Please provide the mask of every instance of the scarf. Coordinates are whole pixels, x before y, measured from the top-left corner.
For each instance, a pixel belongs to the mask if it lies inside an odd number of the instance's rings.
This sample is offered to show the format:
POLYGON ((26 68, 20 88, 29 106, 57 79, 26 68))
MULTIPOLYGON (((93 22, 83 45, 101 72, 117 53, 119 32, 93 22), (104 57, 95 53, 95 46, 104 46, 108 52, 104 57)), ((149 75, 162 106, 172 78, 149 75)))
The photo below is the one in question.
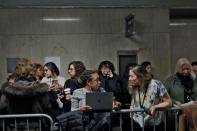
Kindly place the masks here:
POLYGON ((191 76, 192 75, 185 76, 181 75, 183 74, 177 73, 176 74, 181 82, 182 86, 183 84, 184 90, 184 102, 188 102, 192 100, 192 96, 191 98, 193 88, 193 84, 194 84, 192 79, 191 76))

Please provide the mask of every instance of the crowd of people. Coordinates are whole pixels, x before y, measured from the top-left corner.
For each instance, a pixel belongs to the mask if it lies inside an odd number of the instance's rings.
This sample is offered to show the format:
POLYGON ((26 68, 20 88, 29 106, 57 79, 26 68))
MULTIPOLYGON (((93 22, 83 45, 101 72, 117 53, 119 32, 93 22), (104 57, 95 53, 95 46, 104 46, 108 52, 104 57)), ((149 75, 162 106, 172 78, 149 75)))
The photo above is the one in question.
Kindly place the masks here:
MULTIPOLYGON (((156 79, 153 74, 151 62, 145 61, 138 65, 135 63, 130 63, 126 66, 124 75, 120 76, 115 72, 115 68, 112 62, 106 60, 101 62, 97 70, 88 70, 82 61, 73 61, 69 63, 67 70, 70 77, 68 80, 61 76, 58 68, 55 63, 51 62, 45 63, 44 65, 37 63, 32 63, 32 61, 27 59, 20 59, 16 65, 15 72, 8 77, 6 82, 2 84, 0 91, 0 114, 4 114, 45 113, 49 115, 56 121, 58 121, 57 117, 62 115, 68 117, 69 115, 82 115, 81 120, 77 121, 77 117, 74 125, 66 128, 72 128, 82 124, 81 130, 92 131, 98 131, 113 130, 113 127, 120 126, 119 117, 120 117, 118 113, 103 112, 96 112, 92 111, 92 107, 86 104, 86 93, 101 92, 113 92, 114 97, 112 102, 114 109, 144 109, 145 112, 127 113, 123 114, 122 119, 123 122, 122 127, 123 131, 130 131, 132 126, 134 130, 140 131, 143 127, 147 131, 152 130, 155 124, 157 130, 163 131, 164 127, 162 116, 163 112, 156 110, 159 108, 166 108, 174 106, 177 106, 183 109, 178 115, 179 119, 179 131, 184 131, 187 127, 184 120, 188 119, 194 129, 195 127, 194 116, 188 113, 188 109, 194 108, 197 103, 197 62, 190 63, 188 59, 184 58, 180 58, 177 62, 177 66, 174 74, 169 77, 163 82, 156 79), (131 116, 135 122, 131 125, 130 118, 131 116)), ((170 115, 166 118, 171 122, 176 122, 170 115)), ((170 123, 171 129, 175 128, 170 123)), ((194 115, 196 110, 192 110, 194 115)), ((69 124, 64 124, 65 126, 69 124)))

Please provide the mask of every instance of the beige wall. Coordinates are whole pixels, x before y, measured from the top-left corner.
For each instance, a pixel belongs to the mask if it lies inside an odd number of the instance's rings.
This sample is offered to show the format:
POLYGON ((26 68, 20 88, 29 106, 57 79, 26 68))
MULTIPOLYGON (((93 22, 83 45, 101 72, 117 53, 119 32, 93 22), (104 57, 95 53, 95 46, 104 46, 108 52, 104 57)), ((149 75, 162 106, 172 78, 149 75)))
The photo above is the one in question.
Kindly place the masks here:
POLYGON ((5 67, 4 63, 5 65, 4 58, 4 54, 2 48, 2 38, 0 35, 0 69, 1 67, 0 72, 0 80, 4 80, 3 79, 5 76, 5 67))
POLYGON ((175 70, 176 63, 179 58, 183 57, 188 58, 191 62, 193 61, 197 61, 197 21, 188 20, 182 21, 177 21, 178 25, 176 26, 170 26, 170 34, 171 40, 170 38, 172 56, 171 57, 171 62, 172 64, 171 67, 173 73, 175 70))
POLYGON ((74 9, 0 9, 0 44, 2 48, 0 55, 1 57, 1 63, 0 82, 4 81, 6 76, 6 58, 19 57, 26 57, 30 58, 34 61, 43 63, 45 56, 61 56, 61 74, 67 78, 66 69, 69 62, 73 60, 82 60, 88 68, 92 69, 97 68, 99 63, 103 60, 111 60, 117 68, 117 54, 118 50, 133 50, 138 52, 138 62, 140 63, 145 60, 151 61, 153 66, 155 76, 160 79, 165 78, 170 72, 170 66, 171 59, 170 55, 169 32, 169 13, 168 9, 162 8, 145 8, 125 9, 121 8, 99 9, 74 9), (136 29, 136 36, 129 39, 124 37, 124 17, 130 13, 135 13, 136 29), (50 22, 42 21, 43 18, 54 18, 79 18, 79 21, 71 22, 50 22))

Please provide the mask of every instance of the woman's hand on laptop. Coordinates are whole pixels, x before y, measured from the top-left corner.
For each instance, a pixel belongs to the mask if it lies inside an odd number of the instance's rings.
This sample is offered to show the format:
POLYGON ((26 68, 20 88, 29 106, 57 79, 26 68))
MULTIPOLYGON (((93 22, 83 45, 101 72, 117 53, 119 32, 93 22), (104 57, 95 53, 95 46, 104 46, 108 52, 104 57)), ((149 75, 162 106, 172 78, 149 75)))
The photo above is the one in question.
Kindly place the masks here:
POLYGON ((80 107, 79 108, 80 111, 85 111, 83 112, 88 111, 89 111, 93 108, 87 105, 84 105, 80 107))

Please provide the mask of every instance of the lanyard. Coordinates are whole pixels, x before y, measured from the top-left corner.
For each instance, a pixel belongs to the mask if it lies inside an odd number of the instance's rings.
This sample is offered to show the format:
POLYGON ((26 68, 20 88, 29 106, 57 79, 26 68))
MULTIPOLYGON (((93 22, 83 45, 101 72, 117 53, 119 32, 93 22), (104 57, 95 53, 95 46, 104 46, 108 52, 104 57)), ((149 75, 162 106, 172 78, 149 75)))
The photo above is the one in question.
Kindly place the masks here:
POLYGON ((140 91, 140 87, 138 87, 138 93, 139 97, 140 105, 141 108, 145 108, 143 107, 146 95, 147 91, 147 89, 148 87, 145 88, 145 91, 144 96, 142 101, 141 103, 140 91))

